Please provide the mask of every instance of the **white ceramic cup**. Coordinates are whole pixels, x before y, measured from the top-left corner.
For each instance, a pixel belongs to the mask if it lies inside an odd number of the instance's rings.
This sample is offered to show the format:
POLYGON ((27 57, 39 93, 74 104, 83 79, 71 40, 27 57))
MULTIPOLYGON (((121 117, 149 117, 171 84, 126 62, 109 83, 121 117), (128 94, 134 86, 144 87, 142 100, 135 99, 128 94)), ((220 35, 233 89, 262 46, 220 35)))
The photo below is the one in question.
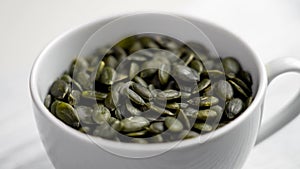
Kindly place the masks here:
MULTIPOLYGON (((52 82, 66 70, 74 58, 80 51, 88 39, 100 28, 117 17, 117 16, 108 18, 97 20, 66 32, 54 40, 45 48, 37 59, 33 67, 30 78, 30 87, 36 121, 40 135, 45 148, 54 166, 58 169, 97 169, 101 168, 110 169, 115 169, 119 168, 126 169, 240 169, 243 165, 251 150, 255 144, 260 142, 281 128, 296 116, 300 107, 300 100, 298 95, 284 108, 285 112, 279 112, 272 118, 264 124, 261 124, 263 105, 268 84, 279 75, 288 72, 296 72, 300 73, 300 61, 290 58, 283 58, 277 59, 265 65, 257 55, 240 39, 224 29, 196 18, 183 17, 205 33, 221 56, 234 56, 240 61, 243 68, 251 73, 254 82, 253 89, 255 94, 255 98, 251 106, 236 119, 225 126, 211 133, 204 142, 197 138, 182 141, 169 149, 171 143, 165 143, 144 145, 125 143, 120 143, 98 138, 91 139, 91 137, 83 134, 69 127, 51 114, 43 105, 43 101, 47 93, 52 82), (145 157, 143 158, 130 158, 133 157, 145 157)), ((142 15, 144 20, 150 19, 155 21, 168 16, 164 14, 147 13, 142 15)), ((162 27, 168 27, 169 25, 165 23, 156 23, 162 27)), ((179 31, 175 26, 168 29, 179 31)), ((186 37, 192 37, 194 34, 187 34, 186 37)), ((122 30, 126 33, 127 29, 125 26, 122 30)), ((94 44, 95 47, 100 44, 94 44)), ((145 22, 146 27, 148 22, 145 22)))

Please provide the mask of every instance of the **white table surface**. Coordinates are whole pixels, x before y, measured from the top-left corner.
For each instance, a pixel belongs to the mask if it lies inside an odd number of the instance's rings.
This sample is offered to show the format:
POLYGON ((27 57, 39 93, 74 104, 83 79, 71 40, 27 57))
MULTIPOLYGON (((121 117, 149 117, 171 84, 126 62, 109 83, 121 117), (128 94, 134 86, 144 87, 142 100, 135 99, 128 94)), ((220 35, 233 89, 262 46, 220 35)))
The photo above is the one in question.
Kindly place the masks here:
MULTIPOLYGON (((1 109, 0 116, 0 169, 54 169, 46 154, 39 137, 32 111, 28 85, 29 73, 34 60, 49 41, 61 33, 77 25, 99 18, 126 11, 162 11, 183 13, 199 17, 221 25, 238 35, 248 43, 265 62, 284 56, 292 56, 300 59, 300 0, 253 0, 245 3, 239 0, 219 0, 215 1, 207 0, 142 0, 105 0, 91 0, 87 1, 81 0, 51 0, 46 1, 34 0, 0 0, 0 105, 1 109)), ((254 148, 246 164, 244 169, 300 169, 300 118, 298 117, 283 129, 258 146, 254 148)), ((265 111, 265 118, 269 117, 290 98, 292 94, 299 90, 300 75, 288 74, 272 83, 266 100, 265 111)))

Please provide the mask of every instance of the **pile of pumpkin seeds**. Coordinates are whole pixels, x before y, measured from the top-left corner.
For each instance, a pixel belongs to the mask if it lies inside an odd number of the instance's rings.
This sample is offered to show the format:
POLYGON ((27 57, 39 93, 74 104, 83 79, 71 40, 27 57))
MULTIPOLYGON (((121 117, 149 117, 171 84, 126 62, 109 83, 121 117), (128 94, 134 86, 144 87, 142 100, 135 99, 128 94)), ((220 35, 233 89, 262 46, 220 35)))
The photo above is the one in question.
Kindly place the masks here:
POLYGON ((142 34, 126 38, 111 47, 103 47, 98 49, 93 56, 76 58, 71 65, 69 70, 56 80, 52 85, 44 101, 45 105, 53 115, 71 127, 87 134, 121 142, 146 143, 154 143, 167 142, 197 137, 202 134, 210 132, 225 125, 240 115, 251 103, 253 99, 251 75, 241 67, 240 63, 233 57, 214 58, 206 48, 201 44, 194 42, 183 43, 170 37, 156 34, 142 34))

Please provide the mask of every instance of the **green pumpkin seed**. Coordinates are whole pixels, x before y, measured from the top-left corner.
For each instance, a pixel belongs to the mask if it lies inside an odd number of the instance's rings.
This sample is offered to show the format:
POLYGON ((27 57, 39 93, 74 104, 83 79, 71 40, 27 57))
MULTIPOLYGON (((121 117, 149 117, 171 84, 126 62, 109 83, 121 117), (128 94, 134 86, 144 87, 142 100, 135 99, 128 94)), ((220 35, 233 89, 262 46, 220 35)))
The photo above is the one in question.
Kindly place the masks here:
POLYGON ((217 82, 215 86, 214 90, 218 97, 219 97, 224 100, 230 100, 233 96, 234 93, 233 90, 232 86, 226 81, 225 80, 221 80, 217 82))
POLYGON ((132 105, 130 101, 127 100, 126 102, 126 106, 127 110, 131 113, 131 115, 135 116, 139 116, 143 113, 141 111, 132 105))
POLYGON ((187 116, 183 111, 184 110, 179 109, 181 110, 178 110, 178 117, 177 115, 178 120, 180 120, 184 126, 188 129, 192 128, 191 127, 190 121, 189 120, 187 116))
MULTIPOLYGON (((112 95, 114 95, 112 94, 117 92, 110 92, 107 96, 104 101, 105 106, 111 110, 114 110, 116 107, 114 103, 114 99, 112 95)), ((117 97, 119 96, 114 96, 117 97)))
POLYGON ((227 118, 231 119, 235 117, 242 112, 244 108, 244 104, 242 100, 238 98, 233 98, 235 99, 230 100, 228 104, 226 105, 226 109, 225 111, 227 118))
POLYGON ((94 137, 95 136, 98 136, 104 138, 110 139, 114 137, 115 137, 116 133, 114 129, 108 124, 106 123, 104 123, 99 126, 97 126, 93 132, 94 137))
POLYGON ((148 87, 148 85, 141 77, 137 76, 135 76, 134 79, 135 82, 145 87, 148 87))
POLYGON ((156 112, 163 115, 174 116, 176 115, 170 111, 160 107, 156 106, 155 105, 150 103, 146 103, 147 107, 156 112))
POLYGON ((152 94, 149 89, 137 83, 132 83, 131 86, 133 90, 134 91, 143 98, 149 100, 151 100, 153 96, 152 95, 152 94))
POLYGON ((51 87, 50 92, 53 97, 59 99, 63 99, 65 97, 69 90, 69 86, 68 85, 65 81, 61 80, 56 80, 51 87))
POLYGON ((205 109, 207 110, 199 110, 197 114, 197 119, 201 120, 205 120, 213 118, 216 118, 218 114, 217 113, 216 111, 209 109, 205 109))
POLYGON ((139 65, 137 63, 133 62, 132 62, 130 66, 129 73, 129 79, 133 79, 139 71, 139 65))
POLYGON ((83 126, 79 128, 79 131, 86 134, 87 132, 88 134, 91 130, 91 128, 87 126, 83 126))
POLYGON ((78 90, 72 90, 70 94, 68 96, 68 100, 69 104, 73 105, 77 105, 79 103, 81 95, 81 92, 78 90))
POLYGON ((222 60, 222 61, 224 69, 225 72, 228 73, 232 73, 236 74, 240 71, 241 67, 239 63, 235 58, 231 57, 227 57, 222 60))
POLYGON ((228 80, 228 81, 237 92, 242 96, 246 98, 248 97, 248 94, 242 89, 243 88, 238 85, 238 84, 231 80, 228 80))
POLYGON ((195 138, 201 135, 196 132, 187 130, 183 130, 179 135, 179 138, 182 139, 188 139, 195 138))
POLYGON ((141 116, 136 116, 132 117, 126 118, 121 121, 122 124, 123 122, 123 130, 121 131, 128 132, 134 132, 142 130, 144 128, 150 124, 148 120, 145 118, 141 116))
POLYGON ((104 105, 100 104, 102 105, 94 105, 92 117, 94 121, 98 124, 103 124, 101 123, 106 122, 110 119, 111 115, 109 109, 107 109, 104 105))
POLYGON ((156 122, 152 123, 149 127, 149 132, 157 134, 161 133, 165 130, 164 126, 164 122, 156 122))
POLYGON ((67 74, 64 74, 63 77, 62 75, 60 79, 64 81, 69 84, 71 83, 73 79, 67 74))
POLYGON ((148 37, 141 37, 140 40, 141 43, 144 48, 159 48, 159 47, 152 38, 148 37))
POLYGON ((80 124, 80 120, 76 110, 70 105, 66 103, 62 102, 58 102, 56 106, 56 111, 55 109, 56 115, 57 117, 65 123, 70 126, 75 127, 73 128, 78 128, 80 124))
POLYGON ((152 137, 151 136, 151 141, 155 143, 162 143, 164 140, 162 135, 160 134, 158 134, 156 135, 152 137))
POLYGON ((166 85, 168 83, 170 75, 169 74, 171 68, 169 64, 161 64, 161 65, 158 71, 158 78, 160 82, 162 85, 166 85))
POLYGON ((198 74, 195 70, 183 65, 180 65, 176 64, 174 65, 173 66, 173 72, 172 74, 182 80, 187 81, 199 81, 200 79, 199 75, 198 74))
POLYGON ((203 72, 204 68, 203 63, 202 65, 201 61, 197 60, 192 60, 190 64, 190 67, 198 72, 199 75, 203 72))
POLYGON ((250 86, 253 84, 252 78, 249 72, 247 72, 243 70, 242 69, 239 73, 239 77, 246 83, 250 86))
POLYGON ((211 80, 210 79, 206 79, 206 78, 202 80, 201 79, 200 83, 198 83, 197 87, 193 89, 192 93, 195 94, 200 92, 207 88, 211 83, 211 80))
POLYGON ((126 135, 130 137, 139 137, 144 136, 147 132, 147 130, 143 130, 141 131, 140 131, 128 133, 126 135))
POLYGON ((107 85, 112 85, 113 83, 113 81, 116 76, 116 72, 113 68, 109 67, 104 67, 100 78, 100 82, 107 85))
POLYGON ((161 100, 171 100, 175 99, 180 98, 181 94, 181 92, 171 89, 166 90, 162 91, 157 94, 157 98, 161 100))
POLYGON ((100 78, 105 66, 105 62, 104 61, 100 61, 99 66, 98 64, 97 72, 96 70, 94 74, 96 74, 95 79, 96 80, 100 80, 100 78))
POLYGON ((45 99, 44 102, 45 107, 48 109, 50 108, 52 100, 52 98, 50 94, 48 94, 45 99))
POLYGON ((165 126, 167 127, 169 131, 174 132, 179 132, 183 130, 183 125, 180 121, 173 117, 166 117, 165 122, 165 126))
POLYGON ((205 132, 209 132, 213 130, 213 127, 211 125, 204 123, 195 123, 193 126, 194 129, 205 132))
POLYGON ((141 105, 145 105, 145 101, 142 99, 142 97, 137 94, 137 93, 132 90, 128 88, 126 91, 128 98, 135 103, 141 105))
POLYGON ((116 131, 122 131, 123 127, 123 123, 120 122, 122 121, 116 120, 111 124, 111 127, 116 131))
POLYGON ((247 84, 242 81, 241 79, 237 78, 232 78, 231 80, 237 84, 239 86, 245 91, 246 94, 247 92, 247 95, 251 95, 252 93, 251 89, 249 88, 247 84))
POLYGON ((104 62, 106 66, 108 66, 112 68, 116 68, 118 64, 119 64, 117 60, 114 56, 110 55, 108 56, 103 58, 103 62, 104 62))
POLYGON ((199 97, 195 97, 187 101, 189 104, 202 107, 208 107, 213 106, 217 104, 218 104, 219 100, 219 99, 213 96, 203 96, 199 97))
POLYGON ((56 116, 56 108, 58 104, 59 103, 62 101, 56 100, 51 104, 50 111, 51 113, 56 116))
POLYGON ((245 102, 245 107, 249 107, 253 101, 254 98, 251 96, 247 98, 245 102))
POLYGON ((79 117, 80 121, 86 124, 94 124, 94 121, 92 119, 93 109, 89 107, 85 106, 80 106, 76 107, 76 110, 79 117))
POLYGON ((89 91, 84 91, 81 93, 82 97, 88 99, 103 100, 107 97, 107 94, 105 93, 103 93, 91 90, 87 90, 89 91))

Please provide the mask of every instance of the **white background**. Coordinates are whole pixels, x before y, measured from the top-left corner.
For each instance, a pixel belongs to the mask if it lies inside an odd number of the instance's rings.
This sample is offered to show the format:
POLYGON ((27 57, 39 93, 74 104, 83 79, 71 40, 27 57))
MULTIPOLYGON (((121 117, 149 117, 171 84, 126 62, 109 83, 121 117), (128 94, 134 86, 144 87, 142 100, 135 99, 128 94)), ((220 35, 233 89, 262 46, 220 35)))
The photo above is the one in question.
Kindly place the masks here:
MULTIPOLYGON (((29 73, 34 60, 49 41, 66 30, 95 19, 128 11, 162 11, 182 13, 192 15, 213 22, 226 28, 239 36, 251 46, 264 62, 280 57, 289 56, 300 58, 300 1, 294 0, 250 0, 246 2, 238 0, 176 0, 134 0, 62 0, 43 1, 39 0, 0 0, 0 108, 0 169, 54 169, 40 141, 32 111, 28 85, 29 73)), ((300 169, 300 118, 298 117, 284 128, 254 149, 243 169, 300 169)), ((264 114, 267 119, 288 100, 295 92, 299 91, 300 75, 287 74, 272 83, 267 96, 264 114)))

